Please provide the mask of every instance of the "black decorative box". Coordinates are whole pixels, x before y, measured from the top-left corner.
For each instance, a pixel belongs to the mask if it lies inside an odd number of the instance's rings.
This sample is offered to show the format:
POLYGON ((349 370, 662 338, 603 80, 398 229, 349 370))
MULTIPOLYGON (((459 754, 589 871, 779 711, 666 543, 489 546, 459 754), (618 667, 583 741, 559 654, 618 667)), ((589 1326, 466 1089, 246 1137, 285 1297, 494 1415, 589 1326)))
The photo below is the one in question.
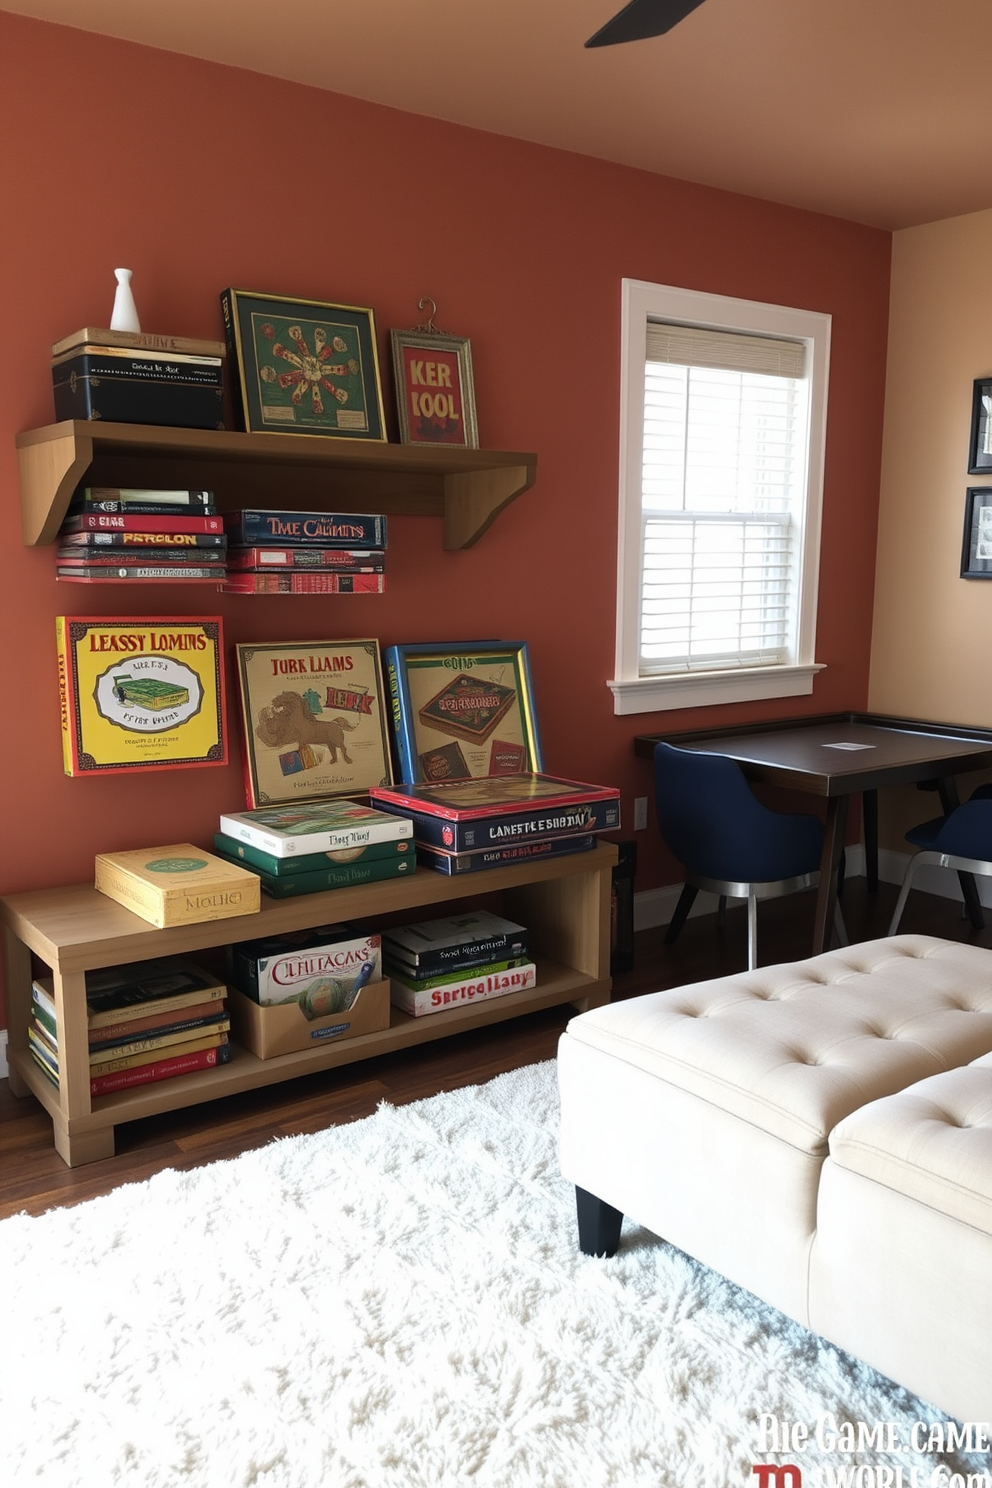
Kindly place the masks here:
POLYGON ((225 349, 222 343, 134 333, 84 331, 53 346, 52 368, 56 420, 91 420, 214 429, 223 429, 223 376, 225 349))

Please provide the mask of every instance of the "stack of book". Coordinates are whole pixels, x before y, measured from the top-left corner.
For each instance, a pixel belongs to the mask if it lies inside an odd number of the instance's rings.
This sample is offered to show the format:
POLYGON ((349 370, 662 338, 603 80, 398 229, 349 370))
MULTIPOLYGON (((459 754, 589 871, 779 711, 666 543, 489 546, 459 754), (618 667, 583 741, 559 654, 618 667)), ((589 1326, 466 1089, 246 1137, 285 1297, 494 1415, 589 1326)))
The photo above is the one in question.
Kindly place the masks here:
POLYGON ((130 488, 84 487, 75 494, 59 533, 56 575, 59 580, 84 583, 129 582, 194 582, 219 584, 226 576, 227 539, 222 518, 217 514, 213 494, 209 491, 130 488))
POLYGON ((536 967, 529 954, 525 927, 487 911, 473 911, 452 917, 415 923, 386 930, 382 936, 384 968, 391 982, 391 1002, 415 1018, 471 1002, 487 1000, 532 987, 536 981, 536 967))
POLYGON ((278 899, 413 874, 416 868, 411 823, 405 820, 346 798, 268 807, 222 815, 214 842, 217 855, 257 874, 264 892, 278 899))
POLYGON ((385 585, 386 516, 380 515, 249 509, 225 516, 228 545, 228 573, 222 589, 234 593, 384 593, 385 585))
MULTIPOLYGON (((86 998, 88 1015, 91 1097, 222 1065, 230 1058, 229 1019, 225 1003, 226 987, 196 965, 180 958, 160 958, 86 973, 86 998)), ((30 1055, 53 1083, 59 1085, 60 1037, 52 979, 39 977, 32 984, 32 1014, 28 1032, 30 1055)))
POLYGON ((369 792, 374 806, 410 822, 420 862, 449 875, 499 867, 511 863, 588 851, 596 847, 596 834, 620 828, 620 790, 529 771, 511 775, 392 787, 373 787, 369 792))

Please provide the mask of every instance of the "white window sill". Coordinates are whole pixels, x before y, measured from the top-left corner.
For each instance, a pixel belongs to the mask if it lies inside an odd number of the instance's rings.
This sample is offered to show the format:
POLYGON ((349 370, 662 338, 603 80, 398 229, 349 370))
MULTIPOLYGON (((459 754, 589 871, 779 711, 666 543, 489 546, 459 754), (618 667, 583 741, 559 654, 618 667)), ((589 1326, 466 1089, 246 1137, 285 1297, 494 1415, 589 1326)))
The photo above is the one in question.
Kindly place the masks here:
POLYGON ((614 714, 621 715, 702 707, 747 701, 812 694, 814 678, 825 666, 813 664, 708 672, 626 680, 612 680, 607 683, 614 695, 614 714))

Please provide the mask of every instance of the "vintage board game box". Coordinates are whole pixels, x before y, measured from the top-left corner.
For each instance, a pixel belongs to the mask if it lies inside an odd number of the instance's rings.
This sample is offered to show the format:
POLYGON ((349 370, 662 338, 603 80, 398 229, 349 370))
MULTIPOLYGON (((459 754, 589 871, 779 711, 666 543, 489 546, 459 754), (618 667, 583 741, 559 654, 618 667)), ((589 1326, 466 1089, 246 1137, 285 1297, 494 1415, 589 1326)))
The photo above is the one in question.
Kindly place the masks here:
POLYGON ((387 1029, 390 1022, 390 983, 384 979, 359 987, 349 1006, 339 1011, 308 1018, 298 1001, 276 1006, 263 1006, 236 990, 230 992, 229 1003, 233 1029, 238 1041, 261 1060, 317 1047, 322 1043, 342 1040, 387 1029))
POLYGON ((470 641, 454 643, 394 645, 385 649, 384 658, 399 776, 405 782, 433 782, 541 770, 542 764, 526 647, 524 642, 470 641))
POLYGON ((219 823, 220 833, 280 858, 328 853, 413 838, 412 824, 353 800, 343 799, 302 802, 294 806, 280 806, 222 815, 219 823))
POLYGON ((71 776, 226 764, 227 758, 224 705, 224 666, 221 618, 134 618, 61 616, 56 619, 64 769, 71 776))
POLYGON ((304 875, 333 867, 366 866, 373 862, 408 861, 415 857, 414 843, 408 838, 384 841, 283 857, 260 849, 235 837, 219 832, 214 835, 214 845, 220 855, 239 860, 242 864, 264 875, 284 877, 304 875))
POLYGON ((260 886, 258 876, 188 843, 97 855, 95 863, 95 888, 159 928, 247 915, 260 911, 260 886))
POLYGON ((249 807, 363 793, 371 787, 391 784, 392 776, 386 717, 383 709, 379 643, 375 640, 306 641, 240 645, 236 647, 245 751, 246 792, 249 807))
POLYGON ((384 550, 387 545, 388 523, 385 514, 342 513, 276 509, 248 508, 224 514, 224 524, 231 544, 250 547, 261 545, 307 550, 384 550))
POLYGON ((536 965, 532 962, 501 971, 471 976, 432 988, 415 989, 398 981, 390 981, 390 993, 393 1004, 409 1015, 419 1017, 469 1003, 487 1000, 526 990, 536 984, 536 965))
POLYGON ((373 789, 370 794, 374 806, 410 819, 417 844, 459 854, 528 841, 615 830, 620 828, 620 789, 530 771, 519 775, 373 789))
POLYGON ((333 865, 312 872, 287 875, 265 874, 256 869, 263 892, 274 898, 298 897, 307 894, 357 886, 413 874, 417 865, 415 857, 403 858, 395 857, 391 859, 380 859, 365 863, 333 865))
POLYGON ((594 850, 598 840, 595 834, 568 835, 514 843, 505 846, 454 854, 441 848, 418 844, 416 849, 418 861, 425 866, 450 876, 496 868, 508 864, 569 855, 594 850))
POLYGON ((380 934, 356 934, 346 923, 339 923, 234 944, 231 948, 232 981, 238 990, 263 1006, 299 1003, 309 1021, 349 1009, 362 986, 382 979, 381 940, 380 934))
POLYGON ((487 910, 470 910, 456 915, 394 926, 384 932, 384 942, 387 954, 397 966, 406 967, 415 975, 430 975, 450 967, 459 967, 474 958, 475 964, 525 953, 527 948, 527 927, 487 910))
POLYGON ((223 384, 224 348, 218 343, 201 343, 207 351, 190 351, 122 343, 103 331, 83 331, 78 336, 98 336, 98 340, 68 338, 53 348, 52 371, 56 418, 61 421, 73 419, 223 429, 223 384))

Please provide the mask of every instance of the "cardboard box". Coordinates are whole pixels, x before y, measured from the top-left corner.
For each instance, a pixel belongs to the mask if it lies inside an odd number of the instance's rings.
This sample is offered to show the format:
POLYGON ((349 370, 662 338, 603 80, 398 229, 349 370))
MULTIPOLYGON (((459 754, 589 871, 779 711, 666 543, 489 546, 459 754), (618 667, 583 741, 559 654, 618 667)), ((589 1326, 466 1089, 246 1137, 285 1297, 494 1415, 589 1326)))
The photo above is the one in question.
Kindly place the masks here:
POLYGON ((95 888, 159 928, 242 916, 260 911, 260 886, 259 877, 187 842, 161 847, 97 855, 95 865, 95 888))
POLYGON ((230 990, 228 1001, 234 1038, 261 1060, 318 1047, 322 1044, 388 1029, 390 1021, 390 984, 385 979, 362 986, 353 1005, 347 1012, 308 1021, 299 1002, 273 1006, 261 1006, 235 989, 230 990))

